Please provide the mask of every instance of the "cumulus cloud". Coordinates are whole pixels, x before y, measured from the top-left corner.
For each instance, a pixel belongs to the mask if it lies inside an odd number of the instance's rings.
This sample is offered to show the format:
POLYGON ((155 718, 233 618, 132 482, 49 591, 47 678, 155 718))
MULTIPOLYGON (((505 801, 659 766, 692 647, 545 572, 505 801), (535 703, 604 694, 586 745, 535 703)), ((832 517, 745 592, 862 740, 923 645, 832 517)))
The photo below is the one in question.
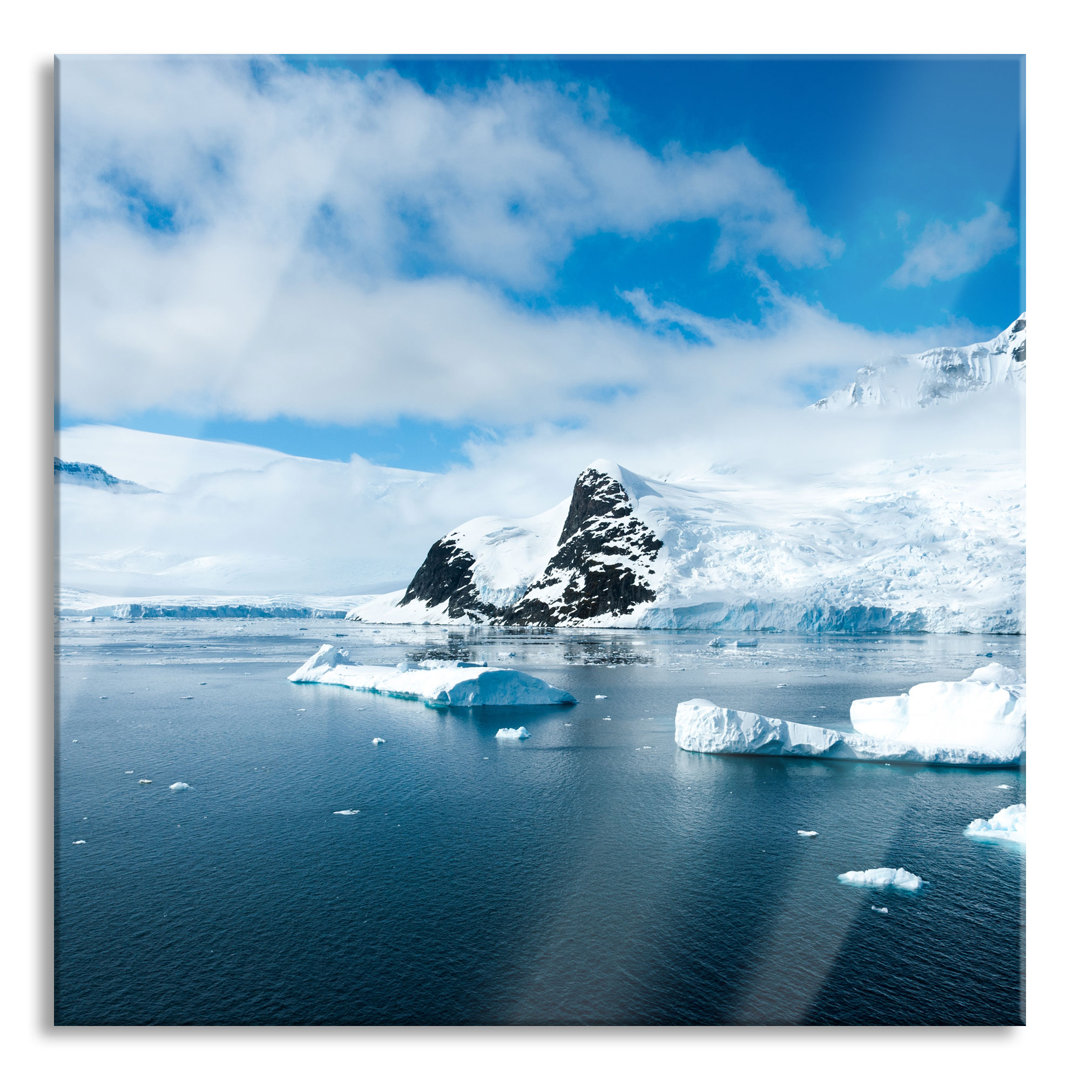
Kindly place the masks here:
POLYGON ((787 266, 819 266, 840 252, 840 243, 820 233, 780 176, 740 146, 694 155, 674 147, 654 156, 613 125, 597 92, 503 79, 478 89, 450 88, 433 94, 387 70, 364 76, 233 58, 69 58, 62 61, 60 82, 61 402, 76 413, 104 419, 151 407, 261 419, 275 415, 352 422, 409 415, 445 420, 551 419, 594 386, 637 381, 647 367, 678 362, 681 350, 631 321, 579 310, 538 314, 508 295, 541 288, 580 238, 603 232, 641 238, 665 222, 712 221, 718 233, 712 263, 752 266, 768 256, 787 266))
MULTIPOLYGON (((908 251, 902 264, 886 282, 893 287, 924 286, 934 281, 947 281, 983 267, 996 255, 1014 246, 1017 241, 1017 233, 1010 225, 1009 215, 993 203, 987 202, 982 215, 953 226, 937 220, 929 223, 914 246, 908 251)), ((904 214, 903 225, 908 223, 904 214)))

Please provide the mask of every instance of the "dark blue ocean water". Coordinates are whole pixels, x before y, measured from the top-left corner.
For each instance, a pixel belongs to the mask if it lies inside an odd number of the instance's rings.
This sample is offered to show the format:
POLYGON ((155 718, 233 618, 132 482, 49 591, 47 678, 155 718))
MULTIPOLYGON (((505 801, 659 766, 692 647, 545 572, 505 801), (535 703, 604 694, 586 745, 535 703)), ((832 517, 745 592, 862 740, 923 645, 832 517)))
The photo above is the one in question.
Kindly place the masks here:
POLYGON ((719 652, 704 633, 450 630, 275 620, 64 622, 59 627, 55 837, 55 1021, 63 1025, 744 1024, 1014 1024, 1023 1022, 1024 855, 1021 849, 975 843, 962 835, 969 821, 1026 799, 1023 772, 701 756, 685 753, 672 742, 675 705, 695 695, 784 718, 844 727, 851 697, 898 692, 926 679, 964 677, 986 657, 1023 668, 1023 639, 938 636, 840 638, 761 635, 758 648, 719 652), (290 685, 285 678, 325 640, 348 647, 357 662, 389 663, 437 655, 519 666, 575 693, 573 708, 447 710, 330 687, 290 685), (838 873, 879 866, 904 866, 929 882, 917 895, 841 885, 838 873), (519 743, 494 740, 496 728, 525 724, 533 738, 519 743))

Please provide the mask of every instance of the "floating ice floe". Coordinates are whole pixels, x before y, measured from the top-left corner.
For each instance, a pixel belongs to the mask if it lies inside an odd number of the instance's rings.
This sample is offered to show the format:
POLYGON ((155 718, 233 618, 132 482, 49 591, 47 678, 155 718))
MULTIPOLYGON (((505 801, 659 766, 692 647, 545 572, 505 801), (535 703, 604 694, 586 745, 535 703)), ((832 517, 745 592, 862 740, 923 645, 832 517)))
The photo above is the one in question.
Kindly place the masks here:
POLYGON ((86 844, 85 840, 80 839, 73 841, 73 846, 82 845, 86 844))
POLYGON ((679 703, 676 713, 675 740, 682 749, 700 753, 773 755, 969 766, 1017 766, 1024 762, 1026 730, 1026 689, 1021 675, 994 662, 961 681, 921 683, 899 696, 853 700, 850 710, 852 732, 781 720, 719 706, 702 698, 679 703))
POLYGON ((925 883, 923 879, 903 868, 880 867, 861 871, 849 871, 838 875, 838 880, 853 885, 880 888, 893 888, 905 891, 917 891, 925 883))
POLYGON ((347 809, 343 810, 335 811, 333 813, 340 816, 350 816, 358 814, 361 812, 359 809, 347 809))
POLYGON ((153 783, 151 779, 141 779, 136 782, 144 785, 153 783))
POLYGON ((974 839, 992 841, 1006 841, 1026 846, 1026 804, 1015 804, 1002 809, 988 819, 975 819, 964 831, 965 835, 974 839))
POLYGON ((498 739, 517 740, 522 740, 532 737, 526 728, 524 726, 516 728, 499 728, 494 737, 498 739))
POLYGON ((603 694, 598 694, 594 695, 594 700, 606 700, 608 695, 603 694))
POLYGON ((872 904, 870 909, 876 912, 887 914, 889 910, 886 906, 877 906, 872 904))
POLYGON ((459 661, 426 660, 419 662, 406 661, 394 667, 349 664, 347 652, 324 644, 318 652, 288 678, 294 683, 321 683, 421 701, 432 707, 469 707, 571 705, 577 703, 573 695, 525 673, 506 668, 491 668, 459 661))
POLYGON ((814 837, 818 836, 818 832, 813 830, 804 830, 801 829, 797 830, 797 835, 804 837, 814 837))
POLYGON ((374 737, 372 740, 372 744, 377 746, 383 744, 387 741, 381 737, 374 737))
POLYGON ((169 790, 177 792, 191 790, 191 786, 185 782, 176 782, 171 784, 169 790))

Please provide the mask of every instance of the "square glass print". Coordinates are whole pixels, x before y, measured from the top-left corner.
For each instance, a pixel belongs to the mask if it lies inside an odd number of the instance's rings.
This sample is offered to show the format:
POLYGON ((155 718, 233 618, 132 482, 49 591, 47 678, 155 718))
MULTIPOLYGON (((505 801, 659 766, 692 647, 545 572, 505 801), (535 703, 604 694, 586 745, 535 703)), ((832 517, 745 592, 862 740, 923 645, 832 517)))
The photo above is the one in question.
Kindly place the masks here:
POLYGON ((609 57, 71 56, 57 60, 58 325, 54 1023, 62 1025, 1013 1025, 1024 1024, 1025 754, 1024 57, 609 57))

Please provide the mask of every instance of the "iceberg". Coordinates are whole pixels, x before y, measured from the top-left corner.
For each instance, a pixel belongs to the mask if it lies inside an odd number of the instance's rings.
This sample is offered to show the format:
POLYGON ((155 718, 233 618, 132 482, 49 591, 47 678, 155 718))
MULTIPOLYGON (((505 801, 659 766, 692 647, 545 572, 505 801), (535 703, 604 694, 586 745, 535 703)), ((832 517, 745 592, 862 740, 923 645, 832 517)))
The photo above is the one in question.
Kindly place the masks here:
POLYGON ((804 837, 814 837, 818 836, 818 832, 813 830, 806 830, 801 829, 797 830, 797 835, 804 837))
POLYGON ((856 731, 873 737, 896 740, 915 745, 932 745, 978 751, 1011 763, 1019 763, 1024 756, 1026 728, 1026 688, 1023 677, 1014 670, 995 662, 977 669, 967 678, 954 682, 928 682, 914 685, 909 692, 896 696, 853 700, 850 709, 851 724, 856 731))
POLYGON ((1002 809, 988 819, 977 818, 964 831, 964 835, 980 841, 1006 841, 1026 846, 1026 804, 1015 804, 1002 809))
POLYGON ((523 726, 518 728, 501 728, 495 733, 495 738, 499 739, 514 740, 522 740, 532 737, 524 726, 523 726))
POLYGON ((185 782, 176 782, 171 784, 169 790, 176 792, 191 790, 191 786, 185 782))
POLYGON ((918 891, 926 882, 918 876, 903 868, 880 867, 861 871, 849 871, 838 875, 838 880, 853 885, 880 888, 893 888, 905 891, 918 891))
POLYGON ((702 698, 681 702, 676 709, 675 742, 683 749, 698 753, 776 755, 869 761, 968 766, 1020 766, 1025 759, 1026 717, 1026 690, 1020 674, 994 663, 978 669, 963 681, 920 683, 903 695, 853 700, 850 711, 852 732, 766 717, 759 714, 723 707, 702 698))
POLYGON ((351 816, 356 815, 360 813, 360 809, 343 809, 345 810, 334 811, 333 814, 341 816, 351 816))
POLYGON ((372 740, 372 744, 377 746, 385 743, 386 741, 383 737, 374 737, 372 740))
POLYGON ((459 661, 426 660, 419 662, 406 661, 395 666, 355 665, 348 663, 348 652, 329 645, 324 645, 305 663, 287 678, 293 683, 320 683, 421 701, 432 707, 480 707, 574 705, 577 700, 568 692, 554 687, 542 680, 513 669, 488 667, 459 661))

